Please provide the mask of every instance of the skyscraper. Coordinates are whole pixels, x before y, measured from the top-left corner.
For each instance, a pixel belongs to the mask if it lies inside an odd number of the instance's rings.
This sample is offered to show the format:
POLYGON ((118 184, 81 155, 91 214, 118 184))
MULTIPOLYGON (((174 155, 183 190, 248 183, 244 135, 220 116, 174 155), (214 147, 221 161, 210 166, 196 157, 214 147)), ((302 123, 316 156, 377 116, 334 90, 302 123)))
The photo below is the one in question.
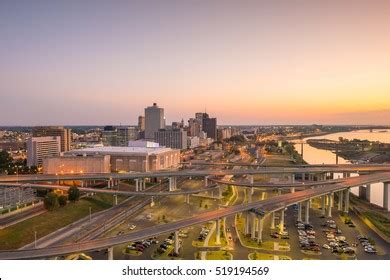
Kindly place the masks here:
POLYGON ((188 142, 187 137, 187 132, 185 131, 181 128, 176 128, 178 129, 161 129, 156 132, 155 131, 155 136, 154 140, 162 146, 164 146, 177 149, 187 149, 188 142))
POLYGON ((150 107, 145 108, 145 139, 154 139, 154 135, 159 129, 163 129, 165 128, 165 124, 164 109, 159 107, 158 107, 156 103, 153 103, 153 106, 148 106, 150 107))
POLYGON ((61 147, 61 152, 65 152, 70 150, 71 148, 71 130, 62 126, 40 126, 38 127, 34 127, 32 130, 32 136, 35 137, 55 136, 59 136, 60 137, 61 147))

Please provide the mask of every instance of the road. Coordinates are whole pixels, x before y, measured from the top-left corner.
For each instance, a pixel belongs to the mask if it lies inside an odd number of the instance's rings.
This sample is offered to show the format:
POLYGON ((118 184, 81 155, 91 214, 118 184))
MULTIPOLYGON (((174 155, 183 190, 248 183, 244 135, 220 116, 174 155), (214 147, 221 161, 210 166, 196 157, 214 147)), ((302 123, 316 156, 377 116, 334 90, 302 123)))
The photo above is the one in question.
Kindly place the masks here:
POLYGON ((254 208, 259 208, 266 212, 271 212, 283 209, 291 205, 332 192, 343 190, 350 187, 354 187, 377 182, 390 181, 390 172, 385 173, 373 174, 347 178, 344 182, 325 186, 277 196, 266 200, 233 206, 212 211, 201 213, 194 217, 190 217, 185 219, 170 223, 158 225, 124 235, 96 240, 83 242, 76 244, 44 248, 13 251, 0 251, 0 259, 11 259, 38 258, 52 256, 64 255, 77 252, 108 248, 117 245, 133 241, 149 238, 158 235, 175 231, 180 229, 214 220, 250 210, 254 208))
POLYGON ((326 173, 345 173, 343 172, 352 173, 379 172, 390 172, 390 164, 351 164, 347 165, 331 165, 295 167, 290 166, 268 167, 256 166, 257 169, 237 169, 201 170, 197 169, 193 170, 161 171, 137 173, 118 173, 96 174, 69 174, 65 175, 45 174, 10 176, 0 176, 0 182, 50 182, 48 181, 54 182, 62 180, 76 181, 79 180, 108 180, 112 179, 117 180, 124 180, 142 178, 153 178, 176 177, 193 177, 216 176, 220 176, 231 175, 236 176, 260 174, 292 174, 311 173, 315 174, 326 173))

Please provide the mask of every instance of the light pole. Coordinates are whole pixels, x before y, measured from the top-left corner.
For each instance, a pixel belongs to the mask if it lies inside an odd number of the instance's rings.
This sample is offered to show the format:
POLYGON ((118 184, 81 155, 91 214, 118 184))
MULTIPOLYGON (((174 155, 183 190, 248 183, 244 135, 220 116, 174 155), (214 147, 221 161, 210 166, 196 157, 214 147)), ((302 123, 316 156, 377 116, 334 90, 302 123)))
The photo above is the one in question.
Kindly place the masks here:
POLYGON ((37 248, 37 233, 38 232, 34 231, 34 248, 37 248))

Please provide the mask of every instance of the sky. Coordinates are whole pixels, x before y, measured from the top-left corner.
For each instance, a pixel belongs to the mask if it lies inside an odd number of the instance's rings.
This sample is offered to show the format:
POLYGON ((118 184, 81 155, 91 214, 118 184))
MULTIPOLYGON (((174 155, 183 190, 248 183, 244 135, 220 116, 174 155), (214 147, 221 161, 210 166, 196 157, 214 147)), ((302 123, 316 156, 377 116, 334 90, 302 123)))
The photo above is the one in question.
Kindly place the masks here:
POLYGON ((0 125, 75 125, 136 124, 138 115, 142 115, 145 108, 155 102, 164 109, 167 123, 193 117, 196 112, 206 111, 212 116, 218 118, 218 124, 390 124, 390 1, 297 1, 201 0, 83 1, 41 1, 1 0, 0 5, 0 125))

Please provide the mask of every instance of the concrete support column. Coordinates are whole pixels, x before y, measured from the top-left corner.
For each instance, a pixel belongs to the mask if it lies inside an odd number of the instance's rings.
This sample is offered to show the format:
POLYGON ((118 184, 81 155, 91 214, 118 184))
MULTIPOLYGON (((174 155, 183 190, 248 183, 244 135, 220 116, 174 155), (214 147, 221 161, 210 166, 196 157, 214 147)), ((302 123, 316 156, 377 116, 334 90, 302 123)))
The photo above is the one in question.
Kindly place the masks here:
POLYGON ((275 212, 272 212, 271 215, 271 227, 270 225, 271 230, 275 229, 275 212))
POLYGON ((185 196, 185 200, 186 198, 185 202, 188 204, 190 204, 190 195, 188 194, 186 195, 185 196))
POLYGON ((291 183, 294 184, 295 182, 295 174, 293 174, 295 173, 291 174, 291 183))
POLYGON ((305 203, 305 223, 308 224, 309 222, 310 206, 310 200, 306 200, 305 203))
POLYGON ((256 230, 256 214, 251 212, 250 215, 251 213, 251 238, 254 239, 256 238, 256 234, 255 236, 256 230))
POLYGON ((338 194, 338 209, 340 212, 343 208, 343 191, 339 191, 338 194))
POLYGON ((257 242, 260 243, 262 242, 262 236, 263 228, 264 218, 259 216, 258 219, 258 225, 257 238, 257 242))
POLYGON ((302 173, 302 181, 305 181, 305 173, 302 173))
POLYGON ((348 213, 349 209, 349 188, 347 188, 344 192, 344 212, 347 213, 348 213))
POLYGON ((108 253, 108 260, 114 260, 113 253, 113 247, 110 247, 107 249, 108 253))
POLYGON ((300 201, 298 204, 298 214, 297 221, 302 222, 302 204, 300 201))
POLYGON ((207 187, 208 185, 208 176, 205 176, 204 183, 204 187, 207 187))
POLYGON ((249 175, 249 181, 252 186, 254 183, 254 179, 253 175, 249 175))
POLYGON ((83 188, 84 186, 84 181, 81 181, 80 183, 80 187, 83 188))
POLYGON ((143 191, 143 180, 145 179, 141 178, 139 180, 139 191, 143 191))
POLYGON ((278 195, 281 195, 282 193, 282 189, 280 187, 278 190, 278 195))
POLYGON ((326 206, 326 197, 324 194, 321 198, 321 203, 322 201, 321 208, 321 215, 324 216, 325 216, 326 206))
POLYGON ((221 230, 221 219, 217 219, 216 222, 216 245, 220 245, 221 244, 220 240, 221 230))
POLYGON ((248 235, 249 234, 250 222, 249 216, 250 216, 249 214, 251 213, 247 212, 245 214, 245 235, 248 235))
POLYGON ((291 193, 295 193, 295 187, 291 187, 290 189, 291 193))
POLYGON ((328 196, 328 202, 329 200, 327 211, 327 217, 330 217, 328 218, 332 217, 331 211, 332 207, 332 193, 329 193, 328 196))
POLYGON ((135 182, 136 192, 140 191, 139 190, 139 179, 135 179, 135 182))
POLYGON ((390 187, 389 189, 390 182, 384 182, 383 197, 383 208, 390 212, 390 187))
POLYGON ((252 196, 251 191, 246 188, 246 190, 245 190, 248 197, 248 203, 251 203, 252 201, 252 196))
POLYGON ((146 177, 143 181, 143 190, 146 190, 146 177))
POLYGON ((285 212, 284 209, 280 211, 280 215, 279 228, 279 232, 281 232, 279 233, 284 232, 284 216, 285 212))
POLYGON ((173 177, 169 177, 169 191, 173 191, 173 185, 174 183, 173 182, 174 178, 173 177))
POLYGON ((118 199, 117 195, 113 195, 113 201, 114 203, 112 204, 117 205, 118 203, 118 199))
POLYGON ((174 252, 177 256, 179 253, 179 232, 177 229, 174 234, 174 252))
POLYGON ((367 184, 365 190, 365 199, 369 202, 370 202, 371 194, 371 185, 369 184, 367 184))
POLYGON ((218 190, 218 198, 220 198, 221 200, 222 196, 222 187, 223 186, 219 185, 218 190))
POLYGON ((153 207, 155 205, 154 198, 152 195, 151 200, 150 206, 153 207))

